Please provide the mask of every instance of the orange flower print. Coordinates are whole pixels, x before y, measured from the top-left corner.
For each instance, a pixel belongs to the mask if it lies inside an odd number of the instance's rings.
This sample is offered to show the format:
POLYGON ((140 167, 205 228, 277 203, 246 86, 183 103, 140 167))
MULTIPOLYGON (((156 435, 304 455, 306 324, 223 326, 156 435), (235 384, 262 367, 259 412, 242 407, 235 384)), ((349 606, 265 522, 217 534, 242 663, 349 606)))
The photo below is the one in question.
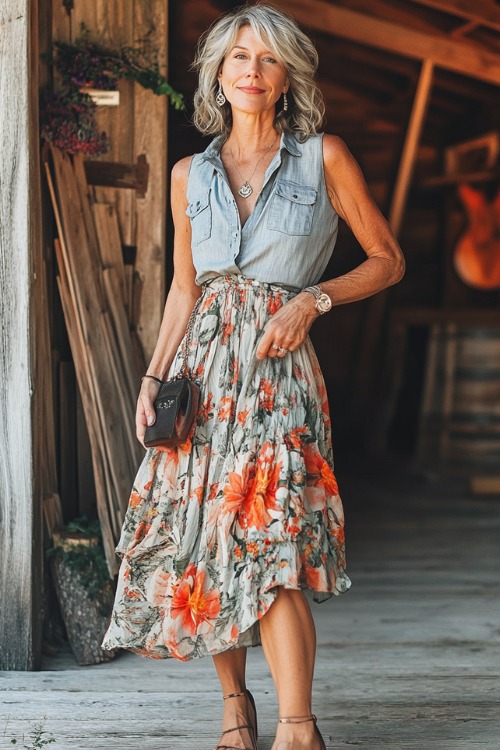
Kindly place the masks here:
POLYGON ((260 383, 259 402, 260 407, 269 412, 273 410, 274 404, 275 389, 273 383, 268 379, 262 378, 260 383))
POLYGON ((203 500, 204 492, 204 488, 203 484, 202 484, 197 487, 196 487, 192 493, 191 492, 190 498, 196 498, 197 502, 201 506, 203 500))
POLYGON ((286 442, 293 448, 297 450, 301 449, 302 441, 301 436, 308 434, 308 427, 305 425, 299 427, 292 429, 285 438, 286 442))
POLYGON ((242 505, 246 494, 246 488, 250 480, 250 474, 251 470, 248 464, 243 467, 242 475, 235 472, 230 472, 228 476, 229 485, 226 485, 223 490, 226 511, 230 513, 234 513, 238 511, 242 505))
POLYGON ((231 640, 234 640, 238 638, 239 632, 238 627, 235 622, 232 626, 230 636, 231 640))
POLYGON ((339 492, 337 482, 332 470, 328 463, 321 455, 316 443, 309 443, 305 445, 303 450, 308 480, 313 482, 316 486, 323 486, 329 495, 338 495, 339 492))
POLYGON ((282 462, 274 463, 274 447, 267 441, 263 445, 257 461, 257 465, 244 465, 241 475, 236 472, 229 473, 228 477, 229 485, 223 489, 225 501, 222 512, 237 513, 240 526, 245 529, 250 528, 262 530, 272 521, 271 510, 279 511, 280 507, 276 500, 276 495, 282 462))
POLYGON ((168 600, 172 593, 170 585, 172 574, 163 570, 159 567, 151 577, 148 583, 146 594, 148 600, 154 607, 164 608, 168 602, 168 600))
POLYGON ((282 301, 281 297, 278 293, 277 295, 270 295, 267 304, 267 310, 270 316, 275 314, 282 306, 282 301))
POLYGON ((218 482, 213 482, 210 486, 209 494, 207 500, 214 500, 217 495, 219 484, 218 482))
POLYGON ((207 296, 200 306, 199 311, 203 312, 207 310, 211 307, 212 303, 216 298, 216 294, 215 292, 207 296))
POLYGON ((239 359, 235 357, 233 364, 233 370, 232 377, 230 383, 231 386, 233 386, 237 383, 239 376, 239 359))
POLYGON ((213 393, 209 392, 203 402, 201 406, 199 411, 198 416, 202 423, 206 423, 209 419, 211 415, 211 411, 213 407, 213 393))
POLYGON ((234 323, 224 323, 222 326, 222 345, 226 345, 229 337, 233 332, 234 330, 234 323))
POLYGON ((130 496, 129 503, 129 507, 132 508, 138 507, 137 506, 141 502, 141 498, 142 499, 140 495, 137 491, 133 490, 130 496))
POLYGON ((307 566, 305 570, 306 574, 306 581, 308 586, 312 589, 317 591, 323 589, 322 584, 324 579, 323 570, 324 569, 311 567, 307 566))
POLYGON ((250 541, 246 543, 246 549, 248 554, 254 556, 252 557, 257 557, 259 552, 259 546, 256 542, 250 541))
POLYGON ((217 416, 218 420, 222 421, 230 419, 233 408, 233 400, 231 396, 221 398, 217 416))
POLYGON ((340 543, 345 543, 345 532, 343 527, 339 526, 335 527, 331 530, 331 532, 333 537, 340 543))
POLYGON ((152 524, 141 521, 138 525, 135 531, 134 536, 134 541, 140 542, 146 535, 150 528, 152 524))
POLYGON ((207 579, 206 572, 202 569, 196 571, 196 567, 191 563, 188 567, 181 581, 177 584, 172 598, 171 609, 172 617, 181 617, 181 627, 194 636, 200 625, 216 618, 220 610, 220 602, 219 595, 215 589, 205 591, 207 579))
POLYGON ((251 410, 249 409, 243 411, 239 411, 237 415, 237 419, 240 424, 244 425, 249 414, 251 410))
POLYGON ((327 492, 331 495, 338 495, 339 491, 337 482, 333 472, 327 461, 323 459, 323 462, 321 468, 321 478, 320 482, 324 485, 327 492))

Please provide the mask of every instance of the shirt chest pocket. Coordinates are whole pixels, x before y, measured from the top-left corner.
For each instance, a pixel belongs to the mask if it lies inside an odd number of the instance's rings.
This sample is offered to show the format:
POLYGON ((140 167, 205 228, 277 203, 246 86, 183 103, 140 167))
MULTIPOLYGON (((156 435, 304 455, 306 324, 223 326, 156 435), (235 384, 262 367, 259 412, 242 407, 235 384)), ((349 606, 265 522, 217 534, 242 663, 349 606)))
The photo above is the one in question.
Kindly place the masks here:
POLYGON ((192 245, 196 245, 210 238, 212 226, 212 212, 210 204, 210 192, 201 195, 194 199, 187 207, 186 212, 191 221, 192 245))
POLYGON ((270 207, 270 213, 267 224, 268 228, 290 235, 307 235, 311 233, 314 210, 317 197, 317 192, 315 188, 298 184, 287 180, 277 180, 276 189, 270 207))

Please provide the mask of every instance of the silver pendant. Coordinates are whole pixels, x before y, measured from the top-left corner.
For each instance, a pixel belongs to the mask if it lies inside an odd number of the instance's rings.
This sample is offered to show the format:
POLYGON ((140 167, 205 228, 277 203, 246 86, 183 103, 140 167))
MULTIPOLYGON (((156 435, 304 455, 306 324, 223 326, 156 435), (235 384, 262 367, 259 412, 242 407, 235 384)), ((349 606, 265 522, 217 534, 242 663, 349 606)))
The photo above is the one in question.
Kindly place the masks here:
POLYGON ((253 192, 253 188, 252 187, 248 182, 249 181, 245 181, 245 183, 238 189, 238 193, 242 198, 246 198, 250 196, 253 192))

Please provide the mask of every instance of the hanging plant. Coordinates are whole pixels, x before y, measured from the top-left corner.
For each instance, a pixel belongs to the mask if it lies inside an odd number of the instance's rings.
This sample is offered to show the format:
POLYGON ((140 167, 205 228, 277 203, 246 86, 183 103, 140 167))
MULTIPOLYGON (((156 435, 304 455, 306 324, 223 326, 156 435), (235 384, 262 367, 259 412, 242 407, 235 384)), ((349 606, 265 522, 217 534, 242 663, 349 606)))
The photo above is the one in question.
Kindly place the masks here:
POLYGON ((85 89, 91 88, 109 91, 117 88, 119 79, 133 80, 143 87, 160 96, 166 95, 175 109, 184 109, 183 95, 173 89, 159 70, 158 50, 147 40, 136 46, 122 46, 118 53, 110 52, 90 42, 88 28, 81 23, 81 34, 74 43, 54 41, 52 53, 42 57, 58 71, 61 77, 60 89, 56 94, 47 89, 42 91, 41 108, 41 134, 43 139, 69 153, 74 154, 78 152, 96 156, 108 152, 110 147, 109 140, 105 132, 99 130, 95 117, 97 106, 85 89))

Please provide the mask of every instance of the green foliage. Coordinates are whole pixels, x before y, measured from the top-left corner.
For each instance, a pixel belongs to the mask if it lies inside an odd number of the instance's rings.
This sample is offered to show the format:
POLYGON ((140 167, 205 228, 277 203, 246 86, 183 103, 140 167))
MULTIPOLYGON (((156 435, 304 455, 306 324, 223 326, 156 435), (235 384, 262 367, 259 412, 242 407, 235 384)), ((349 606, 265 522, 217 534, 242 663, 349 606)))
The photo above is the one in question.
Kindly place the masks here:
POLYGON ((113 52, 91 42, 89 29, 82 23, 79 37, 73 43, 54 41, 52 53, 42 54, 42 58, 59 72, 61 80, 60 89, 57 93, 45 88, 41 96, 41 138, 71 154, 82 152, 87 155, 100 155, 109 150, 110 146, 106 133, 99 131, 94 115, 97 107, 85 92, 84 87, 106 90, 116 89, 119 79, 133 80, 143 87, 152 91, 159 96, 167 96, 174 108, 180 110, 184 108, 183 95, 172 88, 166 79, 160 72, 159 53, 149 40, 139 40, 135 46, 122 46, 118 52, 113 52))
POLYGON ((99 522, 97 519, 90 519, 85 516, 81 516, 68 523, 66 528, 68 532, 81 534, 85 538, 97 538, 99 542, 91 544, 76 544, 67 549, 59 546, 50 547, 46 552, 48 557, 56 556, 62 561, 77 575, 88 594, 90 599, 99 599, 101 593, 110 583, 109 574, 104 552, 99 522))
MULTIPOLYGON (((23 733, 22 740, 23 743, 22 748, 24 750, 37 750, 55 742, 56 740, 51 733, 44 729, 44 725, 48 717, 44 716, 42 720, 38 722, 30 722, 32 729, 28 736, 27 740, 31 744, 25 744, 26 739, 23 733)), ((17 745, 19 741, 15 738, 12 738, 9 742, 13 745, 17 745)))

